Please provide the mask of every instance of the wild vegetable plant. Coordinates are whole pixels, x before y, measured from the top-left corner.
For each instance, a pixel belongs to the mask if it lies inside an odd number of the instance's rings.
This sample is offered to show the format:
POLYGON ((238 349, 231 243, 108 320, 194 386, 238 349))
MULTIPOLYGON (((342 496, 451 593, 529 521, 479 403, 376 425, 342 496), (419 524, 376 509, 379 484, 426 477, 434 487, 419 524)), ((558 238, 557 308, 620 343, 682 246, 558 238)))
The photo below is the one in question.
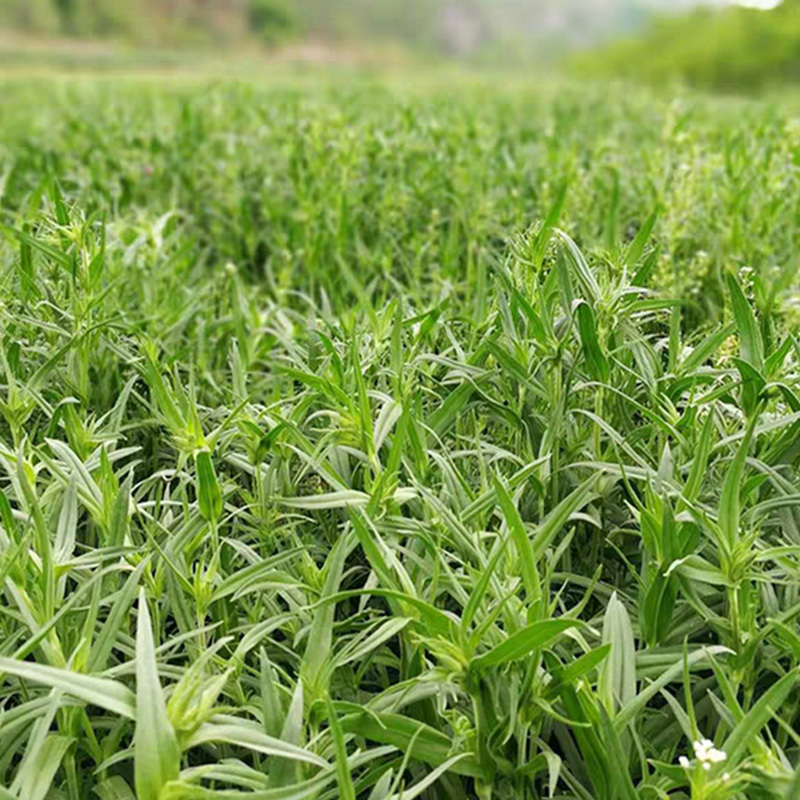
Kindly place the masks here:
MULTIPOLYGON (((691 274, 689 221, 675 218, 699 196, 713 209, 731 186, 690 190, 672 175, 657 202, 639 203, 638 182, 665 178, 653 156, 622 177, 580 162, 603 148, 581 144, 590 116, 573 95, 539 101, 554 131, 510 133, 502 121, 520 120, 520 95, 499 97, 487 124, 468 91, 455 107, 431 109, 430 100, 360 85, 343 94, 240 86, 210 91, 208 108, 197 89, 126 88, 112 106, 137 125, 100 125, 89 112, 109 88, 90 84, 48 90, 77 104, 22 114, 39 120, 31 149, 20 144, 9 121, 2 226, 0 498, 0 798, 126 800, 477 798, 481 800, 797 797, 798 773, 798 436, 800 424, 795 326, 784 296, 792 271, 732 268, 740 245, 755 254, 787 252, 793 233, 771 224, 790 212, 781 203, 759 206, 760 221, 718 213, 705 232, 718 258, 705 275, 691 274), (536 187, 534 227, 522 220, 523 197, 484 198, 479 190, 561 170, 572 160, 570 180, 536 187), (529 146, 534 157, 522 178, 512 168, 529 146), (697 303, 683 288, 692 281, 707 292, 697 303), (50 117, 67 138, 51 141, 50 117), (257 153, 241 137, 273 146, 257 153)), ((732 158, 731 174, 749 174, 749 198, 767 192, 768 160, 792 158, 785 142, 771 155, 746 150, 775 141, 771 118, 732 158)), ((660 122, 688 130, 698 162, 719 156, 709 142, 728 135, 726 111, 699 102, 695 115, 660 122)), ((605 110, 604 135, 660 137, 639 99, 628 100, 641 117, 605 110)))

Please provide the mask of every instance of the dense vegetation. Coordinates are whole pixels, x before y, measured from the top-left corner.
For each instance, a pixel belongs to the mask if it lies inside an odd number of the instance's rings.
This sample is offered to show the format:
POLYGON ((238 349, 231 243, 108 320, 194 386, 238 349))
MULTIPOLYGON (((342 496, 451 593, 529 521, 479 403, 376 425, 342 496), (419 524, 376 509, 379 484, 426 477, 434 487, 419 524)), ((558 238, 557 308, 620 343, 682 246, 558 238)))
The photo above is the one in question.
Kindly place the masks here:
POLYGON ((391 42, 424 57, 443 52, 493 60, 541 60, 563 53, 564 49, 605 39, 640 28, 656 8, 674 11, 693 0, 76 0, 4 0, 0 5, 0 32, 6 29, 37 35, 114 38, 153 45, 179 45, 208 43, 234 45, 310 38, 359 46, 391 42))
POLYGON ((737 6, 720 9, 702 8, 684 16, 661 18, 645 34, 619 42, 577 60, 578 71, 583 74, 632 77, 658 82, 680 81, 694 86, 732 91, 757 89, 800 81, 800 1, 785 0, 779 7, 769 11, 737 6))
POLYGON ((599 89, 547 91, 460 82, 422 89, 367 83, 266 86, 33 81, 5 82, 0 93, 0 331, 0 585, 0 797, 29 800, 444 799, 795 798, 799 795, 800 393, 796 272, 800 139, 790 110, 599 89))
POLYGON ((440 0, 392 0, 376 3, 366 0, 230 0, 216 0, 210 3, 203 0, 5 0, 0 9, 0 27, 36 35, 57 35, 78 38, 115 38, 141 44, 182 46, 212 43, 233 46, 245 42, 272 42, 309 36, 338 41, 364 42, 387 39, 423 47, 433 45, 440 0))
POLYGON ((114 37, 142 43, 175 45, 222 41, 230 44, 251 38, 255 41, 269 40, 288 35, 294 31, 299 22, 284 0, 216 0, 210 3, 203 0, 4 0, 0 7, 0 28, 38 35, 55 35, 82 38, 114 37))

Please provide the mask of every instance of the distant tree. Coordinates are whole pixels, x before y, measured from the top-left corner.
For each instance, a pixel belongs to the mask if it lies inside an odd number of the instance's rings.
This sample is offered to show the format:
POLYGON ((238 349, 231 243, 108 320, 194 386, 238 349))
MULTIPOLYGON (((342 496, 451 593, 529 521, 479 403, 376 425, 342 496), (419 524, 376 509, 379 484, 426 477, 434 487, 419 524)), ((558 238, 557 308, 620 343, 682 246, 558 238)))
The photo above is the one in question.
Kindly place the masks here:
POLYGON ((58 11, 52 0, 3 0, 0 4, 0 24, 5 27, 26 32, 41 33, 56 33, 60 26, 60 19, 58 11))
POLYGON ((282 0, 249 0, 248 13, 248 20, 252 32, 261 39, 268 42, 273 42, 284 37, 297 28, 297 21, 282 0))

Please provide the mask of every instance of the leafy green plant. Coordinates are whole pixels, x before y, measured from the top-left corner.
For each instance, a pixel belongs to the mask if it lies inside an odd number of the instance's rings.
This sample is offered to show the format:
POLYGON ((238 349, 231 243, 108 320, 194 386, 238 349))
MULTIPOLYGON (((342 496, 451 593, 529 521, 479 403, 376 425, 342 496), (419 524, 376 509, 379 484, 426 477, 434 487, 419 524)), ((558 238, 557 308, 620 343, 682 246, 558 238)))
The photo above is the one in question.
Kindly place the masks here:
POLYGON ((0 104, 18 109, 3 121, 1 278, 3 283, 0 430, 0 796, 41 800, 451 799, 794 798, 798 784, 799 379, 791 265, 772 271, 764 262, 793 252, 792 203, 769 192, 796 155, 770 110, 713 104, 651 106, 647 95, 624 98, 612 109, 607 95, 541 97, 510 89, 482 105, 482 87, 466 84, 448 106, 435 91, 354 83, 347 89, 247 86, 154 88, 89 82, 44 88, 68 105, 31 107, 13 82, 0 104), (607 152, 640 139, 653 144, 609 182, 607 152), (671 173, 682 157, 719 178, 712 187, 688 185, 671 173), (704 243, 717 256, 696 273, 693 249, 704 243), (683 217, 697 200, 709 230, 683 217), (527 123, 532 102, 551 131, 527 123), (741 191, 753 210, 740 219, 741 191), (541 223, 528 227, 529 202, 541 223), (740 119, 762 119, 756 132, 740 119))

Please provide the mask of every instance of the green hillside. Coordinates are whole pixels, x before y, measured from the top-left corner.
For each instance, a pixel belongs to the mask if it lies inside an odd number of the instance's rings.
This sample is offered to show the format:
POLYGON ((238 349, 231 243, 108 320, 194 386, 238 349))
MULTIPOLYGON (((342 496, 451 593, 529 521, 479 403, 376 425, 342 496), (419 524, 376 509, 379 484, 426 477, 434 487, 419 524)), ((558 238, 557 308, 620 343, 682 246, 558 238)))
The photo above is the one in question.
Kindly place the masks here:
POLYGON ((22 33, 87 38, 117 37, 145 43, 169 43, 176 44, 200 41, 239 41, 244 38, 272 38, 286 34, 297 27, 297 19, 286 0, 219 0, 210 3, 203 0, 4 0, 0 5, 0 28, 22 33))
POLYGON ((426 54, 434 50, 463 56, 496 55, 505 58, 542 58, 623 35, 642 28, 655 10, 677 11, 695 0, 498 0, 3 0, 0 4, 0 28, 36 35, 99 38, 116 37, 142 43, 231 42, 283 38, 290 35, 347 43, 393 42, 426 54))
POLYGON ((722 9, 700 9, 684 16, 659 19, 644 36, 616 43, 601 50, 581 57, 576 64, 578 73, 600 77, 611 76, 643 78, 656 83, 680 81, 694 86, 726 90, 756 89, 767 85, 798 81, 800 77, 800 1, 786 0, 775 10, 766 11, 736 6, 722 9))
MULTIPOLYGON (((439 12, 444 4, 443 0, 390 0, 379 2, 372 0, 295 0, 292 4, 293 13, 310 34, 346 40, 383 39, 393 39, 416 45, 426 45, 431 42, 439 12)), ((461 2, 465 7, 469 2, 461 2)))
MULTIPOLYGON (((163 42, 177 44, 201 41, 238 42, 244 39, 269 40, 289 35, 310 36, 333 41, 354 41, 395 40, 414 47, 427 47, 433 42, 439 13, 446 3, 442 0, 380 0, 215 0, 3 0, 0 4, 0 29, 36 35, 99 38, 116 37, 142 43, 163 42)), ((470 4, 463 0, 459 6, 466 8, 470 4)))

